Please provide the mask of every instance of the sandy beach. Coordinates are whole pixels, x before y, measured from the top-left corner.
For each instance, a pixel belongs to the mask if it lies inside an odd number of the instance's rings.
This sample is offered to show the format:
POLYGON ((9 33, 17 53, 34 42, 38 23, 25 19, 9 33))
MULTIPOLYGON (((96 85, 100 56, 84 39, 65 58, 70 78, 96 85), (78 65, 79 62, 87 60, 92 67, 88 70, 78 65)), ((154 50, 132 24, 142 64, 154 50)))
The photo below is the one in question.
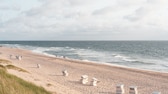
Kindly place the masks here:
POLYGON ((98 64, 90 62, 85 62, 83 61, 66 59, 54 57, 50 57, 45 55, 34 53, 30 51, 21 49, 2 47, 0 47, 0 58, 10 60, 12 63, 14 65, 24 69, 28 71, 30 73, 26 73, 13 70, 8 70, 8 72, 17 76, 25 80, 33 83, 39 86, 43 86, 46 90, 50 91, 54 94, 115 94, 116 90, 116 85, 120 84, 124 84, 125 94, 129 94, 129 86, 137 86, 138 88, 138 94, 150 94, 154 91, 159 91, 163 94, 168 94, 168 73, 164 73, 137 69, 123 67, 117 66, 98 64), (89 79, 89 81, 87 84, 83 85, 80 83, 80 79, 82 75, 88 75, 89 79), (91 86, 90 83, 93 77, 97 78, 100 82, 95 86, 91 86), (18 60, 14 57, 10 58, 11 53, 13 56, 18 55, 23 56, 22 60, 18 60), (70 75, 66 77, 62 75, 62 70, 67 70, 69 74, 70 75), (37 68, 37 64, 40 64, 41 68, 37 68))

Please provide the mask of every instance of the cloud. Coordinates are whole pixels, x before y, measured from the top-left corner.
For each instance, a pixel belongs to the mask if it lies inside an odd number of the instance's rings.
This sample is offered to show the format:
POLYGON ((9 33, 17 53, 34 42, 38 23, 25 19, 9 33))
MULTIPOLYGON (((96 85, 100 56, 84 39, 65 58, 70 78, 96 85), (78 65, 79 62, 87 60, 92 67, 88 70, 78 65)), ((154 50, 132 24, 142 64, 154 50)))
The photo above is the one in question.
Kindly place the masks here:
MULTIPOLYGON (((3 11, 7 11, 11 10, 16 11, 20 10, 20 6, 16 4, 8 3, 7 4, 5 0, 0 0, 0 10, 3 11)), ((11 2, 12 2, 12 1, 11 0, 11 2)))
POLYGON ((16 11, 20 10, 20 7, 16 5, 10 6, 5 6, 7 5, 3 6, 0 6, 0 10, 16 10, 16 11))
POLYGON ((151 11, 149 11, 143 7, 141 7, 137 9, 131 14, 124 16, 124 18, 130 21, 137 21, 143 19, 143 17, 144 17, 151 11))
MULTIPOLYGON (((167 14, 166 12, 168 8, 167 6, 168 2, 168 1, 162 0, 164 1, 156 0, 147 0, 147 2, 140 7, 133 11, 129 14, 123 17, 127 20, 131 22, 133 26, 141 26, 140 30, 142 30, 146 28, 148 28, 148 31, 152 31, 158 30, 158 32, 165 32, 168 22, 167 23, 168 19, 165 17, 168 16, 168 12, 167 14)), ((155 32, 151 33, 152 36, 155 32)), ((145 30, 146 31, 147 33, 147 30, 145 30)))
MULTIPOLYGON (((80 0, 39 0, 42 4, 37 7, 32 7, 27 10, 21 12, 18 16, 3 23, 0 23, 0 32, 2 32, 0 36, 5 33, 10 35, 15 34, 12 36, 20 36, 19 40, 20 39, 43 39, 41 40, 48 39, 76 39, 74 40, 81 39, 120 39, 118 40, 125 39, 148 39, 151 34, 150 39, 154 38, 158 35, 157 32, 165 32, 167 29, 168 20, 167 17, 168 16, 167 9, 167 1, 163 0, 163 2, 159 0, 109 0, 94 0, 84 0, 86 1, 80 0)), ((11 8, 2 8, 1 9, 5 10, 11 8)), ((10 38, 9 36, 5 38, 10 38)))

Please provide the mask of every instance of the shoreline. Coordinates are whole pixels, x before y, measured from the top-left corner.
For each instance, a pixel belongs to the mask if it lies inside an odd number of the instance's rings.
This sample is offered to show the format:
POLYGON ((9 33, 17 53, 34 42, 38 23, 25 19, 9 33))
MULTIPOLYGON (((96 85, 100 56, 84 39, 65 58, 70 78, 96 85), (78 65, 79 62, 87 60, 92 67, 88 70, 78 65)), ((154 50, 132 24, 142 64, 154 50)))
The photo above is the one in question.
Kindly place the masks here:
MULTIPOLYGON (((13 74, 27 81, 29 81, 43 87, 48 90, 53 92, 57 92, 59 94, 67 94, 67 92, 70 94, 89 94, 90 91, 91 93, 92 94, 99 94, 102 92, 112 92, 108 94, 110 94, 115 92, 116 86, 118 84, 124 84, 126 93, 128 92, 128 87, 134 85, 138 86, 138 89, 139 93, 144 94, 150 94, 154 91, 159 91, 163 94, 167 94, 165 93, 168 92, 168 84, 167 86, 168 80, 168 73, 151 71, 149 70, 138 69, 126 67, 110 64, 105 64, 87 61, 77 60, 67 59, 55 57, 51 57, 41 54, 32 52, 27 50, 14 48, 0 47, 0 56, 5 59, 9 60, 13 62, 12 64, 16 66, 20 67, 30 72, 30 74, 27 74, 15 71, 9 70, 9 73, 13 74), (90 86, 89 84, 85 85, 80 84, 79 81, 81 75, 88 75, 89 77, 89 81, 90 81, 92 77, 96 77, 100 82, 97 87, 90 86), (22 55, 23 59, 20 61, 13 59, 9 59, 9 54, 22 55), (65 69, 68 70, 70 76, 66 77, 62 76, 62 75, 61 71, 65 69), (36 64, 41 64, 41 68, 39 69, 36 68, 36 64), (52 84, 52 86, 46 86, 47 82, 48 83, 52 84)), ((107 94, 109 93, 105 93, 103 94, 107 94)))
POLYGON ((115 67, 119 67, 131 69, 135 70, 146 71, 152 72, 163 73, 168 73, 168 72, 164 71, 160 71, 147 69, 139 68, 131 67, 123 65, 108 63, 104 62, 100 62, 85 60, 75 59, 69 58, 55 57, 57 56, 53 55, 42 53, 33 52, 34 51, 28 50, 30 51, 36 54, 44 55, 50 57, 57 58, 58 59, 72 61, 76 62, 80 62, 81 64, 81 62, 86 63, 90 63, 94 64, 103 65, 115 67))
MULTIPOLYGON (((93 61, 90 59, 76 59, 67 57, 71 60, 75 60, 79 61, 90 62, 99 64, 103 64, 102 63, 106 65, 118 66, 123 67, 137 69, 149 71, 159 72, 164 73, 168 73, 168 69, 167 68, 168 66, 165 64, 163 64, 161 63, 165 61, 163 61, 158 59, 159 61, 158 60, 156 64, 155 59, 153 60, 155 61, 141 61, 140 59, 140 63, 141 62, 143 63, 141 64, 136 64, 136 62, 130 62, 128 61, 127 63, 127 60, 121 63, 120 61, 116 62, 113 61, 115 60, 111 60, 109 63, 108 60, 109 59, 107 59, 103 61, 96 60, 95 62, 93 59, 93 61), (149 65, 151 62, 151 65, 149 66, 145 64, 143 64, 145 62, 149 62, 149 65)), ((28 50, 36 54, 40 54, 45 55, 51 57, 61 58, 65 56, 63 55, 54 55, 50 53, 44 52, 43 51, 45 48, 42 47, 43 50, 42 51, 37 49, 32 49, 30 46, 30 49, 26 47, 26 48, 18 46, 11 46, 8 47, 14 48, 25 50, 28 50)), ((128 57, 121 54, 121 57, 126 58, 128 57)), ((116 54, 116 56, 120 56, 120 54, 116 54)), ((5 46, 3 47, 7 47, 9 46, 3 45, 5 46)), ((36 47, 40 49, 42 48, 40 47, 36 47)), ((143 59, 145 58, 146 60, 145 56, 143 59)), ((69 48, 68 45, 67 47, 69 48)), ((139 60, 137 60, 138 61, 139 63, 139 60)), ((66 57, 66 54, 65 55, 66 57)))
MULTIPOLYGON (((135 69, 147 71, 155 72, 164 73, 168 73, 168 71, 156 70, 152 69, 154 70, 150 69, 138 68, 126 66, 127 65, 114 64, 105 62, 101 62, 88 60, 83 60, 70 58, 66 57, 68 58, 63 58, 63 56, 56 56, 51 54, 39 52, 34 51, 30 50, 28 50, 36 54, 39 54, 44 55, 50 57, 58 58, 62 59, 66 59, 79 62, 83 62, 92 63, 105 65, 110 66, 124 67, 125 68, 135 69)), ((27 50, 29 49, 18 48, 17 49, 27 50)))

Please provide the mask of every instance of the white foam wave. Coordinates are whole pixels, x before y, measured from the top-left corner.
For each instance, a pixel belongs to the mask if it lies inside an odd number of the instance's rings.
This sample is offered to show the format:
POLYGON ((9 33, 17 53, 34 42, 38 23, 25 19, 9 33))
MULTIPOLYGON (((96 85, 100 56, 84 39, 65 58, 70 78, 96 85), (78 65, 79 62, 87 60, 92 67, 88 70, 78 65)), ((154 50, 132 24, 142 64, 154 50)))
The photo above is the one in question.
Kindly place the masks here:
POLYGON ((133 58, 126 56, 118 54, 114 54, 116 55, 112 55, 117 59, 119 59, 123 61, 129 62, 133 62, 138 61, 134 58, 133 58))
POLYGON ((53 55, 47 53, 43 53, 44 55, 52 57, 56 57, 57 56, 53 55))
POLYGON ((115 52, 111 52, 99 51, 91 49, 76 48, 70 47, 39 47, 26 45, 12 44, 2 44, 2 46, 5 46, 15 48, 27 49, 37 53, 43 54, 45 55, 54 57, 58 55, 59 56, 68 56, 68 58, 76 59, 86 61, 104 62, 108 62, 112 64, 119 64, 125 66, 134 67, 143 69, 147 69, 163 71, 168 71, 168 60, 157 60, 154 58, 148 59, 150 58, 146 59, 144 57, 138 56, 132 56, 120 53, 115 52))

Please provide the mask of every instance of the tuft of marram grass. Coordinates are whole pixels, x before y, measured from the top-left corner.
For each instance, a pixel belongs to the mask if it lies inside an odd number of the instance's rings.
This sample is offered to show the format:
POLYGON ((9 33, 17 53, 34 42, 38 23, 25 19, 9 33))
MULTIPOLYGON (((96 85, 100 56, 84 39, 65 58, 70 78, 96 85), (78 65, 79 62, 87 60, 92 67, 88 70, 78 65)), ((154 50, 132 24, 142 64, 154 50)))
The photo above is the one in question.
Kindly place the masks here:
POLYGON ((29 72, 21 68, 17 67, 13 65, 9 65, 12 63, 9 61, 4 59, 0 59, 0 68, 5 70, 8 69, 12 69, 17 70, 23 72, 25 72, 29 73, 29 72))
POLYGON ((0 65, 0 69, 6 71, 6 67, 2 65, 0 65))
POLYGON ((6 65, 7 70, 8 69, 12 69, 17 70, 22 72, 26 72, 29 73, 29 72, 21 68, 17 67, 13 65, 6 65))
POLYGON ((0 59, 0 64, 11 64, 11 61, 3 59, 0 59))

